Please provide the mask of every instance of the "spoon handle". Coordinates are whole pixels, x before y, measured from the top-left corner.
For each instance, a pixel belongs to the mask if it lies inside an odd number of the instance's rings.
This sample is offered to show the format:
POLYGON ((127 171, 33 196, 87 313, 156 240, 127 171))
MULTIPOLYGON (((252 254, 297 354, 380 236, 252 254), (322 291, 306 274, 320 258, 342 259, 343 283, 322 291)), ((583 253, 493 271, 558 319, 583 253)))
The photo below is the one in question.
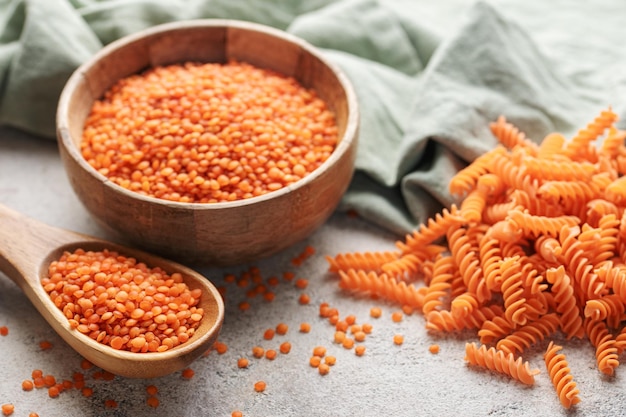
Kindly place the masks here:
POLYGON ((0 204, 0 270, 19 286, 23 289, 25 285, 32 286, 38 283, 42 262, 56 249, 64 245, 81 240, 90 240, 77 233, 53 227, 10 209, 0 204))

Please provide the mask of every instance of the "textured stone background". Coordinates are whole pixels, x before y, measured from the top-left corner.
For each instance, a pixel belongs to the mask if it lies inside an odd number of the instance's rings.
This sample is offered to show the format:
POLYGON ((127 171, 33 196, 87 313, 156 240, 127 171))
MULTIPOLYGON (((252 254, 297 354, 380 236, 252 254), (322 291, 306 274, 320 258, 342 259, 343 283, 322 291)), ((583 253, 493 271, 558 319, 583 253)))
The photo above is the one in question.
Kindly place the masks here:
MULTIPOLYGON (((586 341, 565 343, 565 348, 582 400, 574 412, 568 413, 562 409, 544 368, 542 357, 544 344, 526 355, 532 366, 541 369, 534 387, 526 387, 505 377, 469 368, 463 360, 465 342, 478 340, 473 332, 437 338, 425 332, 423 316, 418 312, 394 324, 389 316, 400 307, 366 297, 356 297, 339 290, 335 277, 328 274, 323 255, 359 251, 392 249, 395 238, 356 219, 338 214, 307 240, 275 257, 256 263, 264 278, 290 271, 309 281, 310 306, 301 306, 297 299, 302 290, 283 280, 275 287, 276 299, 270 303, 258 297, 250 300, 252 308, 242 313, 238 307, 240 301, 246 300, 245 289, 223 282, 226 271, 241 275, 250 265, 226 269, 199 269, 216 284, 226 286, 227 314, 220 340, 228 345, 228 351, 220 356, 215 351, 193 363, 194 379, 186 380, 178 373, 152 380, 133 380, 117 377, 114 381, 94 380, 92 370, 87 373, 87 385, 94 389, 94 395, 87 399, 74 389, 51 400, 45 390, 22 391, 21 384, 35 367, 64 380, 80 369, 81 358, 51 330, 17 286, 0 273, 0 325, 9 326, 10 335, 0 338, 0 404, 11 402, 16 406, 15 416, 26 416, 33 410, 41 416, 229 416, 233 410, 240 410, 247 416, 441 416, 450 415, 483 416, 621 415, 626 403, 626 385, 620 368, 612 380, 597 372, 593 348, 586 341), (317 314, 321 301, 338 308, 341 316, 355 314, 359 323, 370 322, 375 327, 364 343, 367 349, 363 357, 332 343, 334 328, 317 314), (313 348, 323 344, 338 361, 325 377, 307 364, 313 348), (286 339, 292 343, 292 351, 271 361, 251 357, 251 348, 256 345, 276 349, 286 339), (270 341, 262 339, 264 330, 281 322, 289 324, 289 332, 270 341), (146 405, 145 386, 155 384, 159 389, 160 406, 156 411, 146 405), (291 261, 307 245, 312 245, 318 252, 299 267, 292 266, 291 261), (383 308, 383 316, 378 319, 369 318, 369 309, 376 305, 383 308), (267 391, 257 394, 252 387, 257 380, 267 381, 267 391), (250 358, 250 368, 238 369, 236 363, 242 355, 250 358), (311 334, 299 334, 298 327, 304 320, 312 325, 311 334), (392 339, 395 333, 404 334, 405 342, 400 346, 394 345, 392 339), (38 343, 44 339, 53 343, 52 349, 41 352, 38 343), (112 398, 119 403, 117 409, 105 409, 104 401, 112 398), (441 344, 441 352, 435 356, 427 349, 434 342, 441 344)), ((63 171, 55 144, 27 137, 17 132, 2 130, 0 134, 0 203, 52 225, 91 234, 104 236, 74 195, 63 171)))

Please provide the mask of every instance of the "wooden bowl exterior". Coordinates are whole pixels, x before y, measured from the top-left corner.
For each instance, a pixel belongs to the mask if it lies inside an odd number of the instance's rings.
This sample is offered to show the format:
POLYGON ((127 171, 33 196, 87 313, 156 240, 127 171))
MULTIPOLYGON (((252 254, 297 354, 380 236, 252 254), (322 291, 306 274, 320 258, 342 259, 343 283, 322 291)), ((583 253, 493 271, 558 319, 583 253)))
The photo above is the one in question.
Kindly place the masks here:
POLYGON ((218 20, 200 20, 161 25, 111 44, 75 72, 68 82, 61 96, 57 116, 57 129, 60 151, 71 184, 79 198, 100 224, 122 235, 131 243, 142 248, 186 263, 222 266, 248 262, 271 255, 305 238, 331 215, 349 184, 354 168, 358 130, 358 114, 356 97, 347 79, 323 59, 310 45, 281 31, 246 22, 218 20), (79 145, 85 120, 94 102, 119 79, 153 66, 192 61, 201 62, 226 62, 232 59, 273 70, 296 79, 306 87, 315 89, 335 114, 339 129, 340 141, 330 158, 318 169, 293 185, 259 197, 227 203, 201 204, 170 202, 137 194, 114 184, 90 166, 81 156, 79 145))

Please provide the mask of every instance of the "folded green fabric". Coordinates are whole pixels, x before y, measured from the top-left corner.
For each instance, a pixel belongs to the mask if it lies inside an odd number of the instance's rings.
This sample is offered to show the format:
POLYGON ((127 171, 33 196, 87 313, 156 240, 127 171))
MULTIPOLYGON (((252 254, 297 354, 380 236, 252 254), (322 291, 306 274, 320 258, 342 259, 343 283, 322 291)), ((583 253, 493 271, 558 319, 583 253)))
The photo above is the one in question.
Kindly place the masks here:
POLYGON ((0 123, 53 139, 56 102, 68 76, 81 64, 104 45, 123 36, 160 23, 199 18, 225 18, 252 21, 283 29, 312 43, 343 70, 355 86, 361 109, 361 132, 355 177, 341 204, 341 209, 354 209, 370 221, 397 234, 406 233, 454 201, 447 191, 448 181, 457 170, 496 143, 487 125, 502 114, 536 140, 555 130, 568 134, 585 124, 602 109, 611 104, 619 114, 623 100, 611 94, 626 88, 626 72, 614 70, 626 62, 626 53, 617 52, 613 42, 625 33, 615 9, 626 11, 621 2, 606 0, 591 5, 568 0, 529 5, 511 1, 477 2, 446 1, 437 6, 426 0, 101 0, 7 0, 0 4, 0 123), (590 10, 598 13, 603 22, 592 35, 582 38, 590 10), (565 53, 574 51, 580 46, 580 57, 565 53), (463 11, 448 17, 454 6, 463 11), (587 57, 598 58, 598 64, 588 62, 587 57), (558 11, 560 19, 550 18, 558 11))

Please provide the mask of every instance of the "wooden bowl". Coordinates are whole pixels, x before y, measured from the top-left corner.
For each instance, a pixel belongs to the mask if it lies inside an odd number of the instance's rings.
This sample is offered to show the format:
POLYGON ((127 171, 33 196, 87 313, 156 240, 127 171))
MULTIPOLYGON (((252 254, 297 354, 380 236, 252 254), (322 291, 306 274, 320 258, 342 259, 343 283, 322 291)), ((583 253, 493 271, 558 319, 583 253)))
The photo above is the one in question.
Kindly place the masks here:
POLYGON ((316 49, 302 40, 281 31, 253 23, 225 20, 197 20, 160 25, 121 39, 105 47, 91 59, 78 68, 68 81, 60 97, 57 114, 57 134, 61 157, 74 191, 85 206, 101 225, 119 235, 132 245, 185 263, 222 266, 251 262, 276 253, 305 238, 324 222, 333 212, 350 182, 353 174, 358 132, 358 111, 355 93, 346 77, 322 57, 316 49), (150 67, 191 61, 224 63, 230 60, 236 60, 291 76, 308 88, 313 88, 335 114, 339 132, 339 141, 331 156, 317 169, 293 184, 261 196, 225 203, 180 203, 144 196, 114 184, 88 164, 79 151, 85 121, 95 101, 119 79, 142 71, 150 67))

